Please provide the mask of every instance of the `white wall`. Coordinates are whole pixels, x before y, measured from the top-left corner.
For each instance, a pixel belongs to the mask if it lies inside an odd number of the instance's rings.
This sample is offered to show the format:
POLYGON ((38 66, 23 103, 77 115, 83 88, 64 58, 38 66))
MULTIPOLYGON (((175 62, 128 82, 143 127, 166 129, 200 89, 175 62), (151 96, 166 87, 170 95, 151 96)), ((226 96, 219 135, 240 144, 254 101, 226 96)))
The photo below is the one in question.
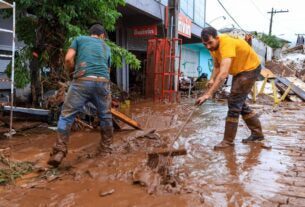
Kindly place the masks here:
POLYGON ((185 76, 192 77, 198 77, 198 73, 197 68, 199 65, 199 54, 200 54, 198 50, 194 50, 183 46, 182 48, 181 63, 181 67, 180 65, 181 72, 183 72, 185 76))
POLYGON ((268 61, 272 59, 273 53, 273 52, 272 48, 268 46, 264 43, 256 38, 253 38, 252 41, 252 46, 255 51, 259 56, 262 64, 264 67, 266 60, 268 61), (265 58, 266 56, 266 59, 265 58))

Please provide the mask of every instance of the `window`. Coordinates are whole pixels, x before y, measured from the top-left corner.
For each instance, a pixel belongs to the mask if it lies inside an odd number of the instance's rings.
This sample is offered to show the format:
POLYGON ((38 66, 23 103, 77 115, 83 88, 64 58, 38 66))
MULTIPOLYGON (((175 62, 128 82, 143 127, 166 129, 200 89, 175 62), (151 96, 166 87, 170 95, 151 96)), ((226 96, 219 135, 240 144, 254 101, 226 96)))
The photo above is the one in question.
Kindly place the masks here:
POLYGON ((206 26, 203 24, 205 24, 204 20, 205 16, 205 1, 201 0, 195 0, 194 9, 194 22, 200 26, 202 27, 206 26))
POLYGON ((194 0, 181 0, 180 3, 180 10, 187 16, 193 20, 194 18, 194 0))
POLYGON ((154 0, 160 3, 165 6, 169 5, 168 4, 168 0, 154 0))
POLYGON ((204 27, 205 21, 204 23, 205 15, 205 1, 207 0, 180 0, 180 10, 187 16, 192 19, 193 22, 202 27, 204 27))

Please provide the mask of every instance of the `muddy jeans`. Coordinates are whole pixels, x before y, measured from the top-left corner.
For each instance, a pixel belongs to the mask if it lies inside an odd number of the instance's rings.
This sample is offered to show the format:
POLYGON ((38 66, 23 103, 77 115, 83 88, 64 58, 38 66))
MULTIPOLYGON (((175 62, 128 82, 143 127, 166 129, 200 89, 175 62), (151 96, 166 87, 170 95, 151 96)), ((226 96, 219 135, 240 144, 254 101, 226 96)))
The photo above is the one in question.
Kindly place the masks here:
POLYGON ((240 73, 233 77, 232 87, 231 89, 231 93, 228 100, 228 105, 229 109, 227 117, 227 120, 230 120, 234 122, 238 121, 240 114, 244 117, 254 113, 249 106, 245 103, 248 95, 250 93, 253 86, 259 75, 261 70, 261 66, 258 66, 257 68, 251 71, 248 71, 240 73))
POLYGON ((87 81, 81 80, 73 80, 70 86, 66 97, 63 106, 60 117, 58 123, 58 133, 68 137, 70 133, 71 125, 73 124, 76 114, 81 111, 84 105, 88 102, 92 102, 96 106, 101 128, 103 127, 112 126, 111 102, 111 96, 110 83, 108 82, 87 81))

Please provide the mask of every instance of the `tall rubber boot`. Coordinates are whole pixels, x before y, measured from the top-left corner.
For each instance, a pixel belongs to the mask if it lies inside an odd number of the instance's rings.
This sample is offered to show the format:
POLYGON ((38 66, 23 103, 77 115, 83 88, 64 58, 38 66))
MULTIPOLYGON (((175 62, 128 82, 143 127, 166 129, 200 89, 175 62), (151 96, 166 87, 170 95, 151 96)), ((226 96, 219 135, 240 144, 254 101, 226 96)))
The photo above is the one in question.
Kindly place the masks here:
POLYGON ((113 127, 111 126, 104 126, 102 127, 101 128, 101 137, 99 149, 99 154, 110 154, 112 151, 111 145, 113 142, 113 127))
POLYGON ((264 140, 264 136, 262 131, 262 127, 259 119, 257 114, 251 114, 253 115, 248 116, 250 115, 243 116, 243 118, 247 126, 250 130, 251 131, 251 135, 246 139, 243 139, 242 142, 245 143, 257 141, 261 141, 264 140))
POLYGON ((66 156, 68 152, 68 148, 67 147, 69 141, 69 137, 70 136, 59 133, 58 132, 58 137, 56 142, 53 147, 51 154, 50 152, 50 157, 47 163, 48 164, 54 167, 58 167, 61 163, 62 161, 66 156))
POLYGON ((226 121, 225 127, 224 138, 220 143, 215 146, 214 145, 214 150, 218 150, 223 149, 234 146, 234 140, 237 132, 238 124, 238 118, 234 118, 228 117, 226 121))

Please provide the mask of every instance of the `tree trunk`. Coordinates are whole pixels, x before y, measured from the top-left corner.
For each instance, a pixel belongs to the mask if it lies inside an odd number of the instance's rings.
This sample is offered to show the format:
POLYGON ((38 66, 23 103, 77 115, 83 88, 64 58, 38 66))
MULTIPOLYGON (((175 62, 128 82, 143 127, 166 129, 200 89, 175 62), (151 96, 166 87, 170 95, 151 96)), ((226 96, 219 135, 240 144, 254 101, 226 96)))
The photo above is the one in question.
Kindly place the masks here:
POLYGON ((39 69, 40 71, 39 61, 37 58, 33 58, 30 63, 29 68, 30 66, 31 84, 31 88, 32 102, 32 106, 35 107, 39 106, 39 99, 41 96, 41 85, 39 77, 39 69))

